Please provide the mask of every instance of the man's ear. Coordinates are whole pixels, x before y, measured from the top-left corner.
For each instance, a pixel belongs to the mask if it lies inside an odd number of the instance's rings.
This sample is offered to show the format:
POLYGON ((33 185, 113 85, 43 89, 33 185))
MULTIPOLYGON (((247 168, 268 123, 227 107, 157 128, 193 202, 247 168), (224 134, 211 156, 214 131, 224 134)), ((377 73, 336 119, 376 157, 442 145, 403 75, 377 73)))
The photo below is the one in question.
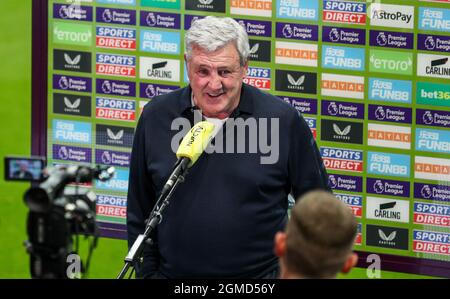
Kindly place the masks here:
POLYGON ((280 258, 284 256, 286 252, 286 234, 283 232, 277 232, 274 238, 274 254, 280 258))
POLYGON ((352 253, 347 259, 341 271, 343 273, 349 273, 352 268, 356 265, 358 261, 358 257, 356 253, 352 253))
POLYGON ((243 67, 244 72, 243 73, 243 77, 241 78, 245 78, 247 76, 248 70, 248 60, 243 67))

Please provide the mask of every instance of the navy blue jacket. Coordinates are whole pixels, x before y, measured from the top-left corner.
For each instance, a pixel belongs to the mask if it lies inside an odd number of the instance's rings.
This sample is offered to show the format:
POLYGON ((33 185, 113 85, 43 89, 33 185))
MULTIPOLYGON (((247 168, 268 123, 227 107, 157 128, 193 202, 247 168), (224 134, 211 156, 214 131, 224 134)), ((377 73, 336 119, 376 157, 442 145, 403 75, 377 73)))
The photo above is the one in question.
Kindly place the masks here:
MULTIPOLYGON (((242 88, 240 103, 230 117, 243 119, 254 118, 257 122, 263 118, 277 118, 279 122, 279 158, 275 164, 261 164, 261 158, 270 154, 248 152, 250 138, 247 137, 246 153, 204 153, 190 169, 185 181, 176 190, 153 237, 154 245, 146 246, 143 265, 137 269, 139 276, 149 277, 157 272, 170 278, 258 278, 277 267, 277 259, 273 252, 274 233, 284 229, 287 219, 288 193, 297 198, 311 189, 327 189, 327 175, 315 142, 307 123, 295 109, 276 97, 244 84, 242 88)), ((193 110, 191 106, 191 89, 189 86, 167 94, 156 97, 146 105, 139 120, 134 139, 130 169, 127 214, 128 241, 130 247, 144 228, 144 223, 156 201, 158 195, 173 169, 176 157, 171 148, 171 140, 177 132, 171 130, 172 121, 179 117, 185 117, 193 124, 193 110)), ((213 143, 224 136, 225 143, 229 132, 217 135, 213 143)), ((267 128, 259 125, 258 130, 271 131, 269 119, 267 128)))

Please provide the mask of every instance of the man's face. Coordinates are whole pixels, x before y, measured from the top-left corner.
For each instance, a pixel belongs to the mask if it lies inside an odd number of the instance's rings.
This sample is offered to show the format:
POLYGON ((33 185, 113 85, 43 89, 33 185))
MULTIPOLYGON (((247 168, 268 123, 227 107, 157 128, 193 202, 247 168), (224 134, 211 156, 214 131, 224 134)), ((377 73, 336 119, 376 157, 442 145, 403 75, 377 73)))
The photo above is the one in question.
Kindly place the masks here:
POLYGON ((239 59, 239 55, 233 43, 230 43, 225 46, 213 52, 207 52, 199 47, 194 47, 191 55, 187 62, 188 75, 193 93, 195 103, 202 111, 205 116, 223 119, 229 116, 238 105, 240 99, 240 95, 243 79, 246 75, 248 65, 240 66, 239 59))

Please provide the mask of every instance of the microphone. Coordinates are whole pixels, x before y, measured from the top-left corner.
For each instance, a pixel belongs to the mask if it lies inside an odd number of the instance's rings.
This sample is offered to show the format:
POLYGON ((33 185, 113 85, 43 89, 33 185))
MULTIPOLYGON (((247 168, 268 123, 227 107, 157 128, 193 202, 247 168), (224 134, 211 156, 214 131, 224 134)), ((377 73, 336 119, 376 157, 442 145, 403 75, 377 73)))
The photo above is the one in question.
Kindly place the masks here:
POLYGON ((164 196, 172 187, 180 175, 185 173, 186 169, 191 167, 194 165, 208 145, 213 136, 214 129, 215 125, 206 121, 201 121, 194 125, 182 140, 177 151, 176 155, 178 159, 175 164, 175 168, 163 188, 160 196, 164 196))

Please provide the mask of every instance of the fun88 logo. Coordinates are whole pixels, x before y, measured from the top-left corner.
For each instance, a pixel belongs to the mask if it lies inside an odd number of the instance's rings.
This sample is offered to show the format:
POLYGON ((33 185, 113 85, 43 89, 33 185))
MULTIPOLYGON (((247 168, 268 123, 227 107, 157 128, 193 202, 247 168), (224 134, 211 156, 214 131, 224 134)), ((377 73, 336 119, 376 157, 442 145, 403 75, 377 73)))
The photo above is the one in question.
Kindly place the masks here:
POLYGON ((102 75, 116 76, 123 77, 127 77, 134 78, 136 75, 136 57, 134 56, 118 55, 98 53, 96 56, 96 73, 102 75))
POLYGON ((155 30, 141 30, 141 40, 140 47, 141 51, 166 54, 180 54, 180 32, 171 32, 155 30))

